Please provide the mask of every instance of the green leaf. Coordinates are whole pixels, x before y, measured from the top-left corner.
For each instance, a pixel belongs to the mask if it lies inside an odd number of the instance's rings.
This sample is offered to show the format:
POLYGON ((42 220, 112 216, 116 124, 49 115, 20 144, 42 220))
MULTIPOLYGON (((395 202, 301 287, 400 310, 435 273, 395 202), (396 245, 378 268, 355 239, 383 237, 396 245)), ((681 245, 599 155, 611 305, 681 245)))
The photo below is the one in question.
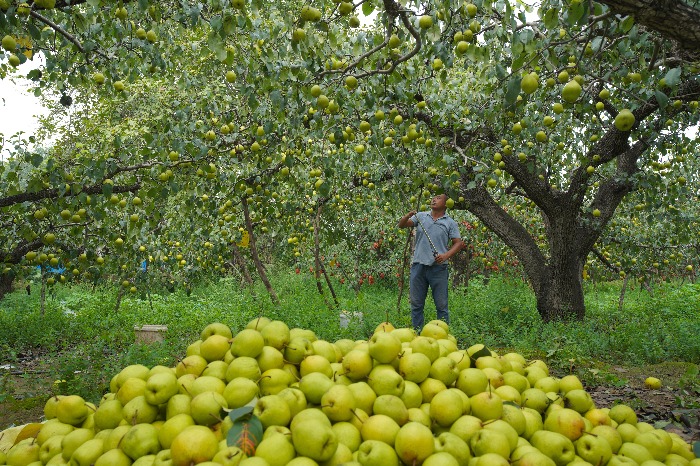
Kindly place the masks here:
POLYGON ((557 27, 559 23, 559 11, 555 8, 550 8, 545 14, 543 18, 544 24, 547 29, 552 29, 557 27))
POLYGON ((362 11, 363 15, 368 16, 375 10, 375 6, 373 2, 369 1, 365 1, 362 5, 362 11))
POLYGON ((256 448, 263 436, 263 427, 259 418, 252 414, 253 407, 250 405, 230 411, 229 415, 234 422, 227 434, 227 445, 239 447, 246 455, 253 456, 256 448))
POLYGON ((625 33, 629 32, 635 24, 634 17, 630 15, 625 18, 620 24, 620 29, 625 33))
POLYGON ((678 84, 681 74, 681 68, 674 68, 670 70, 669 70, 666 75, 665 77, 665 81, 667 85, 672 87, 678 84))
POLYGON ((655 93, 656 99, 658 103, 660 108, 663 108, 667 106, 669 98, 666 94, 658 90, 655 93))
POLYGON ((697 458, 700 458, 700 441, 696 441, 693 445, 693 450, 697 458))
POLYGON ((34 153, 31 157, 31 162, 34 167, 39 167, 43 161, 43 157, 41 155, 34 153))
POLYGON ((521 86, 521 77, 515 76, 508 82, 505 98, 505 102, 508 107, 514 104, 520 92, 521 86))
POLYGON ((470 356, 471 361, 474 363, 481 357, 487 356, 491 356, 491 352, 489 348, 485 346, 484 347, 474 353, 470 356))
POLYGON ((577 3, 572 3, 568 11, 567 21, 569 25, 573 25, 583 18, 586 11, 585 2, 579 2, 577 3))
POLYGON ((218 34, 212 32, 208 35, 207 42, 210 49, 216 56, 219 61, 225 61, 227 57, 227 51, 224 42, 218 34))
POLYGON ((269 96, 274 108, 278 109, 282 108, 284 104, 284 100, 279 90, 276 90, 271 92, 269 96))

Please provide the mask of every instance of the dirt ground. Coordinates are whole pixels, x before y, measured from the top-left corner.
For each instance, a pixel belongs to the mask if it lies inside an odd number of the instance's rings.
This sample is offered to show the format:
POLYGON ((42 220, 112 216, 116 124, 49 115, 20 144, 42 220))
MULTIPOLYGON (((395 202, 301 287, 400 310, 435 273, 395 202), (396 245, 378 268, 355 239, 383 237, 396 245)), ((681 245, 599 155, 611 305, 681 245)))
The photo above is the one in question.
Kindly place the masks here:
MULTIPOLYGON (((599 408, 610 407, 618 403, 624 403, 634 408, 640 420, 679 434, 689 442, 700 441, 700 380, 688 382, 687 371, 693 365, 682 363, 669 363, 652 366, 634 368, 614 367, 607 369, 607 377, 600 377, 598 382, 585 387, 599 408), (648 375, 652 375, 662 380, 663 385, 659 390, 646 389, 643 382, 648 375)), ((41 421, 43 416, 43 406, 48 394, 52 393, 53 380, 49 379, 47 368, 42 366, 41 358, 33 359, 27 358, 24 367, 16 367, 10 371, 0 369, 0 431, 12 426, 41 421)))

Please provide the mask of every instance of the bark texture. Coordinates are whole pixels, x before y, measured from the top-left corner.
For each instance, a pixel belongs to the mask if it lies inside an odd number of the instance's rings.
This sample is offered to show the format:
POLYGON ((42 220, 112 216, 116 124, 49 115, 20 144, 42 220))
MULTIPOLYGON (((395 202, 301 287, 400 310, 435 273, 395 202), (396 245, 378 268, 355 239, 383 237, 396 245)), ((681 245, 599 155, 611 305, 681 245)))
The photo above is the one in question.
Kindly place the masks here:
POLYGON ((655 31, 664 37, 675 40, 684 49, 700 52, 700 8, 693 7, 681 0, 597 0, 610 7, 616 14, 633 15, 637 23, 655 31))

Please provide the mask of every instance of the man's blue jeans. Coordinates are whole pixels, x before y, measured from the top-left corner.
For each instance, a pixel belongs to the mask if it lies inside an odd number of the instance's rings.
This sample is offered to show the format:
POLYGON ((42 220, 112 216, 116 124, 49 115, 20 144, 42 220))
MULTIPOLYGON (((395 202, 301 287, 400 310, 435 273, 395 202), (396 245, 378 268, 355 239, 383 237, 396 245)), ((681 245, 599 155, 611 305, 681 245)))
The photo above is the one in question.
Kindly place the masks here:
POLYGON ((437 318, 444 321, 449 324, 448 295, 448 283, 449 273, 447 264, 424 265, 424 264, 415 263, 411 265, 410 278, 410 299, 412 326, 417 332, 421 331, 424 325, 424 307, 429 286, 430 287, 437 312, 437 318))

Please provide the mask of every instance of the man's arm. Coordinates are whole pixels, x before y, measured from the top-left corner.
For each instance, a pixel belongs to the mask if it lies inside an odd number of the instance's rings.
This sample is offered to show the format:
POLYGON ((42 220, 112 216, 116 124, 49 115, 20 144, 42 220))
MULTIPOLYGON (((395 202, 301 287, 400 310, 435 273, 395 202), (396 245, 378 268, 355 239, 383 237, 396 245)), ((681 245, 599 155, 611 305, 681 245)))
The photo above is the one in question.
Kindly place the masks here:
POLYGON ((460 251, 463 247, 463 243, 462 238, 458 237, 456 238, 452 238, 452 244, 449 250, 442 254, 438 254, 435 259, 436 264, 440 264, 446 262, 455 254, 460 251))
POLYGON ((416 212, 414 211, 410 211, 401 218, 398 223, 398 227, 401 228, 409 228, 414 227, 414 224, 412 220, 410 220, 412 216, 416 214, 416 212))

